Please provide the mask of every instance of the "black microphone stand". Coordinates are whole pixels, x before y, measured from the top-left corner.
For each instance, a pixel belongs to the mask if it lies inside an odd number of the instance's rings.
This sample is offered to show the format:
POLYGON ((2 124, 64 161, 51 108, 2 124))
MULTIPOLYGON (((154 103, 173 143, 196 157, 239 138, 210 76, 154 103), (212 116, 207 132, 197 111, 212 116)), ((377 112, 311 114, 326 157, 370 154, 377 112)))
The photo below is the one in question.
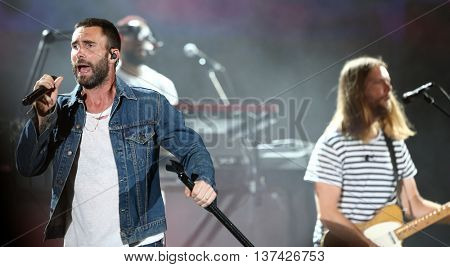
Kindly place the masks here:
POLYGON ((231 105, 228 97, 221 82, 220 81, 217 76, 217 72, 222 73, 224 78, 225 78, 225 82, 228 87, 227 89, 230 90, 234 94, 236 93, 229 76, 226 70, 226 68, 219 63, 203 54, 203 53, 199 54, 198 51, 193 55, 189 55, 185 53, 188 57, 192 57, 195 55, 199 57, 198 63, 203 66, 208 67, 208 76, 222 103, 226 106, 231 105))
MULTIPOLYGON (((422 93, 426 102, 432 105, 438 109, 440 111, 450 118, 450 113, 444 109, 439 105, 436 103, 434 98, 427 93, 428 92, 423 91, 422 93)), ((447 99, 450 103, 450 97, 448 93, 440 86, 438 85, 441 92, 447 99)))
POLYGON ((48 54, 48 49, 49 49, 48 45, 56 41, 70 41, 71 39, 70 35, 72 34, 72 31, 65 31, 51 30, 45 29, 42 33, 40 42, 39 42, 38 46, 27 80, 27 84, 25 88, 26 91, 25 94, 29 92, 33 85, 34 80, 37 73, 41 73, 48 54))
MULTIPOLYGON (((223 213, 217 206, 216 201, 215 201, 205 208, 206 210, 214 215, 233 235, 243 246, 248 247, 255 247, 239 230, 223 213)), ((170 172, 175 172, 183 183, 191 190, 192 190, 195 184, 191 179, 184 171, 183 166, 179 163, 173 160, 171 160, 172 165, 166 165, 166 170, 170 172)))

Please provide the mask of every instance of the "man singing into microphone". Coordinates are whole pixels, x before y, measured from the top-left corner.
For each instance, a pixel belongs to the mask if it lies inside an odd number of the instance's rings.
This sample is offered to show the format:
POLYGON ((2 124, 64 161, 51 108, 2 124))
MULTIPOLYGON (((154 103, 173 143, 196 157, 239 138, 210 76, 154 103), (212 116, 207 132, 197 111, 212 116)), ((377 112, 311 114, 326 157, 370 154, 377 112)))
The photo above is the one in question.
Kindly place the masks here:
MULTIPOLYGON (((360 57, 346 63, 340 74, 337 101, 337 109, 331 122, 325 132, 318 140, 311 156, 305 175, 305 180, 314 182, 317 213, 317 220, 313 239, 314 245, 319 246, 326 229, 341 242, 333 245, 360 246, 376 246, 374 242, 368 239, 355 224, 370 221, 383 206, 399 202, 407 217, 416 218, 424 215, 441 206, 424 199, 419 194, 414 178, 417 172, 404 141, 415 133, 411 129, 401 106, 392 91, 391 81, 386 64, 380 59, 368 57, 360 57)), ((450 223, 450 217, 446 218, 445 223, 450 223)))
POLYGON ((45 171, 50 163, 53 168, 53 180, 49 222, 44 233, 47 239, 64 237, 64 246, 162 246, 166 224, 164 204, 161 195, 158 164, 160 146, 166 148, 180 160, 188 175, 199 174, 192 191, 186 190, 186 195, 193 198, 198 205, 205 207, 212 203, 216 197, 214 171, 211 159, 200 136, 191 129, 186 127, 181 113, 172 107, 166 98, 154 90, 138 87, 131 87, 116 76, 115 66, 121 57, 121 43, 118 31, 112 23, 104 19, 90 18, 76 23, 71 44, 71 62, 78 85, 69 95, 57 95, 63 78, 59 77, 55 80, 47 74, 36 82, 35 89, 41 86, 47 87, 47 94, 34 103, 33 116, 26 124, 21 134, 17 150, 16 161, 19 172, 24 176, 36 176, 45 171))

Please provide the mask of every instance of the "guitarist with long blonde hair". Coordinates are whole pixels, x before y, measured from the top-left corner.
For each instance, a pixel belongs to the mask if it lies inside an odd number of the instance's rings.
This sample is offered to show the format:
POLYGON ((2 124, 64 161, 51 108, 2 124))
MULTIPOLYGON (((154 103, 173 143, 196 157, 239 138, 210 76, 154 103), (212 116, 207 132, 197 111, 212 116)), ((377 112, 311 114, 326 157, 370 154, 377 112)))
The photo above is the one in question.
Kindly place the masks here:
POLYGON ((411 128, 401 105, 393 94, 391 82, 386 63, 380 59, 369 57, 360 57, 347 62, 340 73, 336 113, 322 136, 318 140, 309 162, 304 179, 315 183, 315 197, 318 216, 313 239, 314 245, 351 246, 368 246, 401 245, 401 241, 417 230, 437 221, 450 223, 448 204, 444 206, 422 198, 418 191, 414 177, 418 173, 403 140, 415 134, 411 128), (407 218, 421 218, 410 225, 403 225, 402 212, 392 205, 399 204, 407 218), (324 237, 334 241, 327 243, 324 237))

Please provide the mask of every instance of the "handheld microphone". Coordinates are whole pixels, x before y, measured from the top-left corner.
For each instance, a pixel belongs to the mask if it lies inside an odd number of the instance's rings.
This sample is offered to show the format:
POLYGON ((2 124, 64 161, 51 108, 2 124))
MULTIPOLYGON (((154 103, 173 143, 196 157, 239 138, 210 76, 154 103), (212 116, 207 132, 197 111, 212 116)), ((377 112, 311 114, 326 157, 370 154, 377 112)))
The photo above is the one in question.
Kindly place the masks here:
POLYGON ((406 103, 408 103, 410 100, 412 98, 419 95, 428 90, 435 85, 431 82, 429 82, 413 90, 405 92, 402 96, 402 100, 406 103))
POLYGON ((215 71, 224 71, 225 69, 221 64, 209 57, 202 51, 193 43, 189 43, 185 44, 183 49, 185 56, 191 58, 195 57, 199 57, 199 64, 204 66, 207 62, 215 71))
MULTIPOLYGON (((31 105, 33 103, 45 94, 47 90, 47 88, 43 86, 39 86, 38 88, 29 94, 22 100, 22 104, 25 106, 31 105)), ((53 80, 57 80, 57 76, 52 75, 53 80)))

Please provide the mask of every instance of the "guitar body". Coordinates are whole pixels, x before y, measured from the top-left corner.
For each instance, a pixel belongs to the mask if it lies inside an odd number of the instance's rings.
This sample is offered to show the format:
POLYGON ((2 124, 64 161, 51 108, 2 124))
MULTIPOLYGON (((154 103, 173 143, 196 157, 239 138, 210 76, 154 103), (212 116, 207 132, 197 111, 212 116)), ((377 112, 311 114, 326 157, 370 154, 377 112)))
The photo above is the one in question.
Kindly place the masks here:
MULTIPOLYGON (((401 210, 397 205, 390 205, 383 208, 369 221, 364 223, 355 224, 366 237, 379 246, 401 246, 403 240, 434 223, 435 223, 450 215, 450 201, 437 209, 421 217, 411 221, 406 224, 403 224, 403 218, 401 210)), ((356 246, 337 236, 332 232, 326 231, 321 241, 321 246, 339 247, 356 246)))
POLYGON ((385 221, 387 222, 380 223, 372 226, 363 231, 364 235, 373 242, 379 246, 386 247, 402 247, 402 240, 398 239, 394 231, 403 224, 393 221, 385 221))
MULTIPOLYGON (((401 210, 397 205, 390 205, 383 208, 368 222, 356 224, 357 227, 363 232, 366 237, 379 246, 402 246, 402 241, 398 239, 394 231, 403 224, 403 218, 401 210)), ((329 231, 327 231, 324 235, 321 242, 321 246, 330 247, 349 247, 353 245, 329 231)))

